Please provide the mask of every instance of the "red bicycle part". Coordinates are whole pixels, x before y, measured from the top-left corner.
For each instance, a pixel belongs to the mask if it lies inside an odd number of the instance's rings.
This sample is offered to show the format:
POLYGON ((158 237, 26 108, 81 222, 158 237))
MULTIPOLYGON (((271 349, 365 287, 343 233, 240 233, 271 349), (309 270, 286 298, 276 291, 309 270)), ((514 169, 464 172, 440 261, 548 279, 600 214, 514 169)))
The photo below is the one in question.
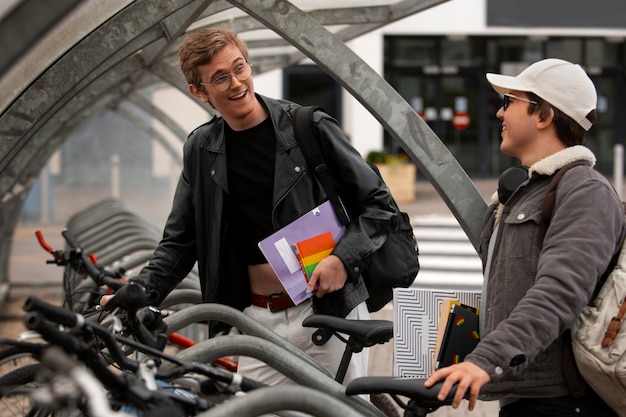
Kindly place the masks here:
POLYGON ((35 233, 39 243, 47 252, 52 253, 54 252, 54 250, 45 240, 41 231, 37 230, 35 233))

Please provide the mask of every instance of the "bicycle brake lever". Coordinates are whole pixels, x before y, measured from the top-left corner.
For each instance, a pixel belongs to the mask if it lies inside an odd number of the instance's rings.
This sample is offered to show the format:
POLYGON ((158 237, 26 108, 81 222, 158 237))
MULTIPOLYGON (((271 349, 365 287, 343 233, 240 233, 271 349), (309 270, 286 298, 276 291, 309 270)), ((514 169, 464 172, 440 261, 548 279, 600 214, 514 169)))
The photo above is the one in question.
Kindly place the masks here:
POLYGON ((113 332, 117 333, 121 333, 123 329, 123 325, 121 319, 116 315, 117 309, 110 314, 105 317, 101 322, 102 327, 111 328, 113 332))

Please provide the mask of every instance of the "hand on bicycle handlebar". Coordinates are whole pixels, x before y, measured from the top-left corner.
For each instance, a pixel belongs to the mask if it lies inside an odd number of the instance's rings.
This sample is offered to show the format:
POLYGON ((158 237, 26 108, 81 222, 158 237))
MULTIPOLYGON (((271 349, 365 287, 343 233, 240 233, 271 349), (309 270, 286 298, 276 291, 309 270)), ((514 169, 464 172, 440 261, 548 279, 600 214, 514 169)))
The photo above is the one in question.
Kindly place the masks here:
POLYGON ((107 311, 120 307, 130 311, 136 311, 150 304, 153 299, 150 292, 141 284, 135 281, 129 281, 113 294, 113 296, 103 296, 100 303, 107 311))
POLYGON ((458 408, 463 398, 468 398, 469 402, 468 408, 470 411, 474 409, 481 387, 491 381, 490 376, 483 369, 472 363, 466 361, 437 370, 425 381, 424 385, 428 388, 434 385, 437 381, 444 380, 443 385, 439 393, 438 398, 440 401, 444 400, 454 384, 458 384, 456 393, 452 405, 453 408, 458 408))

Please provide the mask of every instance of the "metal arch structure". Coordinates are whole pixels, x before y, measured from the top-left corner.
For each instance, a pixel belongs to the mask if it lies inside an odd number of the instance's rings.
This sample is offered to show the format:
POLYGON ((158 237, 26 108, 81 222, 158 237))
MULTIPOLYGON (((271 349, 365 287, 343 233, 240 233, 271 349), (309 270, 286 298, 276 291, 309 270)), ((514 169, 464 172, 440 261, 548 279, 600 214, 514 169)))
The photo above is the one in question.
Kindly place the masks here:
POLYGON ((38 0, 28 0, 17 4, 8 14, 0 26, 0 48, 3 52, 0 58, 0 75, 16 61, 51 28, 54 24, 75 7, 82 0, 59 0, 55 3, 38 0), (30 25, 24 25, 24 21, 29 21, 30 25))
POLYGON ((149 96, 154 89, 171 86, 189 96, 187 85, 178 68, 176 48, 186 34, 204 27, 227 27, 239 32, 248 45, 256 74, 298 63, 307 57, 317 63, 368 109, 394 139, 399 142, 433 185, 459 221, 474 246, 478 243, 480 218, 486 206, 478 191, 449 151, 403 98, 378 74, 346 46, 345 42, 395 21, 438 5, 446 0, 258 0, 65 0, 51 2, 45 0, 14 0, 11 10, 0 10, 0 46, 4 47, 0 60, 0 286, 7 284, 12 238, 25 197, 41 168, 66 139, 69 132, 104 111, 116 111, 129 118, 128 108, 139 109, 146 117, 130 117, 139 127, 157 135, 143 120, 148 117, 156 118, 183 142, 187 133, 168 115, 150 103, 149 96), (28 32, 20 32, 18 28, 28 28, 28 32))

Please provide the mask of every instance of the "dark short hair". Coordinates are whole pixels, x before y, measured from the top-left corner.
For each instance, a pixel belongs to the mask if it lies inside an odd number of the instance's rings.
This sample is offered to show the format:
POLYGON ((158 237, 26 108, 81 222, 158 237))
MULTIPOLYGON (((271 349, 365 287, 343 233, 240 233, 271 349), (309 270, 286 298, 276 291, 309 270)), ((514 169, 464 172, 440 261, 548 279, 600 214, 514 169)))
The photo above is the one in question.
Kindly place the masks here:
MULTIPOLYGON (((549 116, 550 108, 554 113, 553 123, 554 123, 557 135, 562 142, 568 147, 583 144, 586 132, 584 128, 570 117, 532 92, 528 92, 527 95, 530 100, 537 102, 537 104, 529 103, 528 114, 532 114, 538 111, 540 119, 544 119, 549 116)), ((596 122, 597 116, 597 112, 595 109, 587 114, 586 118, 592 123, 596 122)))

